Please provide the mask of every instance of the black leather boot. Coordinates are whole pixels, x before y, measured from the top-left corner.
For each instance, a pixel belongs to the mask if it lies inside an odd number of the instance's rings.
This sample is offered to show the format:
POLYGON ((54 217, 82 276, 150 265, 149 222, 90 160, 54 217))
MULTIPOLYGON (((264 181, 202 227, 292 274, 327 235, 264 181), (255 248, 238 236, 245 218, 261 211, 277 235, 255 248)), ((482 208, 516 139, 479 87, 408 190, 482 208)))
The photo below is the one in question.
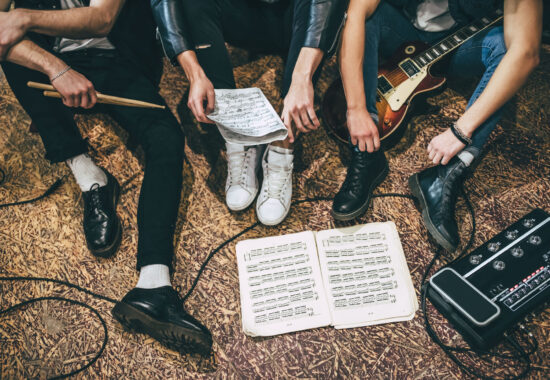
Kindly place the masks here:
POLYGON ((106 186, 99 187, 96 183, 88 192, 83 192, 84 208, 83 226, 88 248, 94 256, 106 258, 112 256, 116 251, 120 243, 122 234, 122 230, 120 222, 116 212, 116 206, 120 190, 120 186, 114 177, 106 171, 105 172, 108 178, 108 182, 106 186))
POLYGON ((211 335, 207 328, 186 312, 183 307, 183 303, 176 291, 170 286, 150 289, 134 288, 112 309, 112 315, 128 330, 146 334, 152 337, 168 348, 181 352, 197 352, 207 356, 210 352, 212 343, 211 335))
POLYGON ((447 165, 438 165, 427 169, 419 173, 412 175, 409 179, 409 186, 413 195, 418 198, 419 204, 421 209, 423 220, 430 234, 436 241, 439 244, 449 252, 454 252, 460 243, 460 239, 454 213, 455 213, 455 206, 458 193, 468 169, 465 165, 458 157, 454 157, 447 165))
POLYGON ((332 214, 335 220, 344 221, 351 220, 362 215, 368 208, 373 190, 384 180, 388 173, 388 164, 384 153, 381 149, 374 153, 362 152, 352 149, 352 156, 350 164, 348 168, 346 178, 339 191, 334 198, 332 209, 332 214))

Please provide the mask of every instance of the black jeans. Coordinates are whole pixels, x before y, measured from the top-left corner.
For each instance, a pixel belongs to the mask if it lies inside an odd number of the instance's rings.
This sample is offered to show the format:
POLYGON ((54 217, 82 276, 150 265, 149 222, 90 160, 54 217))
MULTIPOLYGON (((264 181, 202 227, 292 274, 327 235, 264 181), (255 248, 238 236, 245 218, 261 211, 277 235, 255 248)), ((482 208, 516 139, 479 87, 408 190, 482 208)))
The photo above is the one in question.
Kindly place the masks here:
POLYGON ((236 88, 232 66, 225 42, 235 46, 259 53, 279 54, 286 57, 286 62, 282 86, 282 93, 285 97, 291 83, 293 70, 304 42, 308 25, 310 8, 305 2, 296 2, 289 0, 285 0, 272 4, 251 0, 183 0, 186 20, 195 48, 198 59, 206 74, 216 88, 236 88))
MULTIPOLYGON (((145 172, 141 190, 137 215, 139 235, 137 259, 137 268, 152 264, 163 264, 171 266, 173 255, 173 236, 181 194, 183 161, 184 157, 184 135, 178 122, 169 110, 143 109, 109 105, 97 105, 94 109, 109 114, 143 147, 145 154, 145 172)), ((46 150, 46 156, 52 163, 61 162, 76 155, 87 152, 87 144, 82 138, 74 120, 74 110, 64 106, 60 100, 43 97, 42 91, 26 87, 27 81, 49 83, 48 77, 40 73, 5 61, 2 66, 8 82, 20 103, 38 129, 46 150)), ((76 53, 60 54, 61 58, 75 70, 87 77, 94 85, 97 91, 107 94, 141 100, 164 105, 164 100, 158 93, 156 86, 141 73, 134 64, 112 51, 91 50, 76 53)))

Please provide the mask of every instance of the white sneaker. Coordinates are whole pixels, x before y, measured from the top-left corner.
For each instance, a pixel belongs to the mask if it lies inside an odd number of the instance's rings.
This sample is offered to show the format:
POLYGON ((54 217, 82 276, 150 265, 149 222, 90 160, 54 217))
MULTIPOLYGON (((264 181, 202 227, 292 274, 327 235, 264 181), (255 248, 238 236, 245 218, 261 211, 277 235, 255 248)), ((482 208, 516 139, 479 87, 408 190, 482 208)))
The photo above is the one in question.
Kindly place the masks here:
POLYGON ((270 145, 266 150, 262 160, 263 174, 263 181, 261 190, 256 205, 257 216, 260 222, 265 225, 276 225, 282 222, 289 212, 292 194, 292 185, 293 155, 291 150, 270 145))
POLYGON ((225 189, 226 191, 226 203, 230 210, 237 211, 243 210, 249 206, 254 200, 258 192, 259 185, 257 177, 260 165, 259 165, 265 146, 251 146, 247 147, 239 144, 226 143, 227 152, 228 172, 225 189))

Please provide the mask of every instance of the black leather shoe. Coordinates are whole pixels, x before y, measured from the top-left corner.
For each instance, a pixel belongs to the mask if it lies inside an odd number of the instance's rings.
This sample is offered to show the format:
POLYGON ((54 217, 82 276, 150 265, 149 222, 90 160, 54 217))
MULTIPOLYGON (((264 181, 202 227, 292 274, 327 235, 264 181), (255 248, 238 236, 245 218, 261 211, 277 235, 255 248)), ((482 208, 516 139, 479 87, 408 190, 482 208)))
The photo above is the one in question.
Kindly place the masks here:
POLYGON ((389 168, 385 155, 382 150, 373 153, 363 152, 359 152, 353 149, 351 161, 347 171, 346 179, 333 201, 332 212, 334 219, 341 221, 351 220, 363 214, 368 208, 373 190, 384 180, 388 173, 389 168))
POLYGON ((106 186, 99 187, 96 183, 88 192, 83 192, 84 208, 83 226, 88 248, 94 256, 106 258, 112 256, 116 251, 121 241, 122 231, 121 225, 118 217, 116 213, 116 206, 120 190, 120 186, 114 177, 109 173, 105 171, 108 178, 108 182, 106 186))
POLYGON ((176 291, 170 286, 150 289, 134 288, 112 309, 112 314, 126 329, 151 336, 165 346, 179 352, 197 352, 207 356, 210 352, 212 343, 211 335, 207 328, 186 312, 183 307, 183 303, 176 291))
POLYGON ((455 157, 446 165, 438 165, 427 169, 419 173, 412 175, 409 179, 409 186, 413 195, 418 198, 419 204, 421 209, 423 220, 430 234, 436 241, 439 244, 449 252, 454 252, 460 243, 460 239, 454 213, 457 196, 461 185, 467 171, 467 167, 459 158, 455 157))

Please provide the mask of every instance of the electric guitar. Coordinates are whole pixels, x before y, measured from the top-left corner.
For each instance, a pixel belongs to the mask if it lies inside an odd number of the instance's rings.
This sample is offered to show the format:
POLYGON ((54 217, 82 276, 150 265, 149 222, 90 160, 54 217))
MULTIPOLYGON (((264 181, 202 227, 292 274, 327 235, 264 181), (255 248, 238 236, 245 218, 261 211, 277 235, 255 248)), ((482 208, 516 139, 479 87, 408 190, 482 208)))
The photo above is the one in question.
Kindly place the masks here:
MULTIPOLYGON (((376 105, 379 117, 378 127, 380 139, 384 140, 393 135, 398 136, 395 132, 406 126, 413 106, 419 98, 424 98, 430 93, 442 89, 446 82, 446 78, 432 75, 430 71, 433 65, 455 50, 472 37, 495 24, 503 18, 503 10, 498 10, 489 17, 483 17, 458 30, 433 46, 429 46, 422 42, 412 42, 404 44, 396 53, 379 68, 376 105)), ((346 113, 347 107, 341 79, 337 78, 331 85, 324 96, 321 107, 324 120, 330 134, 338 140, 347 144, 349 136, 346 121, 346 113)))

